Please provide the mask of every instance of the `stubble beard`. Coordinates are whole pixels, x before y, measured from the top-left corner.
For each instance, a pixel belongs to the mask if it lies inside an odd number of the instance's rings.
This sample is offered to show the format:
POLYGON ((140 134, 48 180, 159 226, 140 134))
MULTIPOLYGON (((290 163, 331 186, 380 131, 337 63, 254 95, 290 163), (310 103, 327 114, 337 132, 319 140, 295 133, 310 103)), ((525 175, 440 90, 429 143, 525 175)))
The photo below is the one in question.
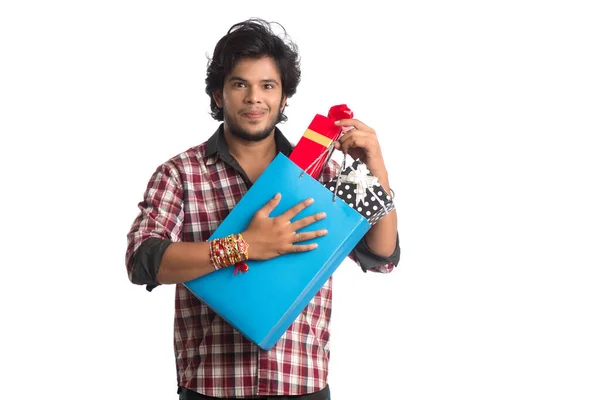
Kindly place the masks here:
POLYGON ((282 111, 273 116, 273 117, 264 130, 257 132, 251 132, 243 128, 238 125, 227 111, 226 109, 223 109, 224 117, 224 121, 228 128, 230 134, 235 137, 242 140, 250 142, 258 142, 263 140, 270 136, 278 122, 280 118, 282 111))

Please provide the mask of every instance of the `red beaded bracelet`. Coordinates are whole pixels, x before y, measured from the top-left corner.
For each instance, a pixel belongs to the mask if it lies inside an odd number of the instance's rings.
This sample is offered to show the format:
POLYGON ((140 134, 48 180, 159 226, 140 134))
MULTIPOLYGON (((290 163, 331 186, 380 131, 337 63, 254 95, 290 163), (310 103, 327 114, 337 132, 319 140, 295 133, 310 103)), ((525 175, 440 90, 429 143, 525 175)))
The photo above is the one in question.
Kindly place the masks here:
POLYGON ((248 258, 248 254, 249 246, 245 241, 241 234, 235 235, 231 234, 223 238, 212 239, 209 243, 209 258, 215 270, 227 267, 228 266, 235 265, 235 270, 234 275, 238 272, 245 272, 249 270, 248 266, 245 262, 248 258))

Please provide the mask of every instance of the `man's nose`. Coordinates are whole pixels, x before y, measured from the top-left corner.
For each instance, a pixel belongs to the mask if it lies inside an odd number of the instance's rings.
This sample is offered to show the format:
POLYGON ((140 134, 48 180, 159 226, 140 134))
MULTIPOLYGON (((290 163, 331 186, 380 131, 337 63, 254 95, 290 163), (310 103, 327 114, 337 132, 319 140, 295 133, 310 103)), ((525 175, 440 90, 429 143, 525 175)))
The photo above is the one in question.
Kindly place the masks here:
POLYGON ((246 95, 246 102, 253 104, 255 103, 259 103, 260 101, 260 90, 257 88, 253 86, 249 86, 246 95))

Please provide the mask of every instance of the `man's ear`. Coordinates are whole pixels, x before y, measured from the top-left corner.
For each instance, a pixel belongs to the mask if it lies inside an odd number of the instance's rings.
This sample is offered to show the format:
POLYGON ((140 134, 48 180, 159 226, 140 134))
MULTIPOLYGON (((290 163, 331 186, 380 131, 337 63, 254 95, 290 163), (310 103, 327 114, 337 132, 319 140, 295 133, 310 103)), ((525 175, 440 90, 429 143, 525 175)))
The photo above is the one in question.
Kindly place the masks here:
POLYGON ((223 108, 223 104, 222 89, 216 89, 213 93, 213 98, 219 108, 223 108))
POLYGON ((284 112, 283 111, 285 108, 287 104, 287 96, 285 95, 283 95, 280 108, 280 112, 284 112))

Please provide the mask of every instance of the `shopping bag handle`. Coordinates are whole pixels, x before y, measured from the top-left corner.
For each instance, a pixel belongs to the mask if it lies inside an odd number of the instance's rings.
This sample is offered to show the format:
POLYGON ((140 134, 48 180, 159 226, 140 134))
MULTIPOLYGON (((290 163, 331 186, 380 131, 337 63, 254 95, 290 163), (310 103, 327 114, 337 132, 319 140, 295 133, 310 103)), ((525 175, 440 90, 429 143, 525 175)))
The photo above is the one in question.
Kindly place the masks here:
MULTIPOLYGON (((324 158, 328 160, 334 149, 334 143, 333 141, 327 146, 326 151, 323 152, 314 160, 300 173, 299 177, 302 178, 307 172, 309 170, 316 164, 324 158)), ((342 164, 340 168, 337 172, 336 179, 336 186, 334 192, 333 190, 333 195, 332 202, 336 202, 336 195, 340 182, 341 173, 345 169, 346 159, 346 154, 344 153, 342 164)))
POLYGON ((327 147, 325 151, 323 152, 304 169, 300 175, 301 178, 306 173, 319 162, 325 157, 325 160, 329 158, 334 149, 334 142, 331 142, 327 147))

